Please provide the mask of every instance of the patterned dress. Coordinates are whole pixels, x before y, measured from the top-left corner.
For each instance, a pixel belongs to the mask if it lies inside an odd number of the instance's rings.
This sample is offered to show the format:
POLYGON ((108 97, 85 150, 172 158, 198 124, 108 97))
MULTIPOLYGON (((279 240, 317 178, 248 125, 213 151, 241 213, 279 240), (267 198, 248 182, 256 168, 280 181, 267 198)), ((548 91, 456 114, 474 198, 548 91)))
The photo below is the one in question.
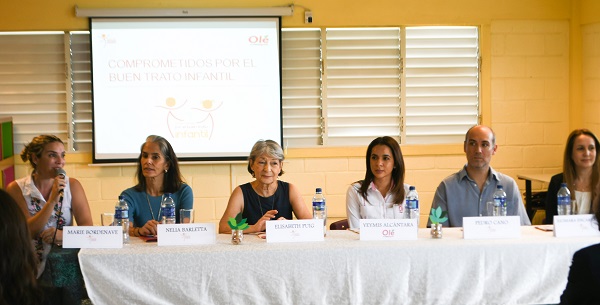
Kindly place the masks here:
MULTIPOLYGON (((44 231, 51 227, 57 227, 61 230, 63 226, 68 226, 72 225, 72 219, 71 202, 72 198, 70 190, 69 178, 65 176, 66 185, 64 189, 62 205, 60 204, 55 205, 54 210, 43 229, 39 232, 33 232, 37 233, 35 239, 32 240, 33 245, 40 262, 38 269, 38 278, 44 270, 46 262, 46 258, 51 249, 52 245, 44 243, 39 233, 44 231)), ((16 181, 20 188, 23 196, 26 202, 29 213, 32 216, 39 212, 47 202, 35 185, 32 176, 26 176, 16 181)))

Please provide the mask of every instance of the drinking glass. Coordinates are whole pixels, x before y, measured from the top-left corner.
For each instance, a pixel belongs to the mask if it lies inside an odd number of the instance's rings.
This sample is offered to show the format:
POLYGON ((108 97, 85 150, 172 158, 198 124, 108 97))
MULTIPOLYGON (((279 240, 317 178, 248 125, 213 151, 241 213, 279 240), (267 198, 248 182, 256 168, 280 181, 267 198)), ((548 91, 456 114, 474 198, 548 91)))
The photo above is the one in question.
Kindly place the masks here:
POLYGON ((109 212, 105 212, 101 214, 101 222, 102 226, 112 226, 114 222, 114 213, 109 212))
POLYGON ((192 209, 180 209, 180 222, 178 223, 193 223, 194 221, 194 210, 192 209))
POLYGON ((495 216, 494 213, 494 203, 493 201, 489 201, 487 202, 486 203, 486 216, 495 216))

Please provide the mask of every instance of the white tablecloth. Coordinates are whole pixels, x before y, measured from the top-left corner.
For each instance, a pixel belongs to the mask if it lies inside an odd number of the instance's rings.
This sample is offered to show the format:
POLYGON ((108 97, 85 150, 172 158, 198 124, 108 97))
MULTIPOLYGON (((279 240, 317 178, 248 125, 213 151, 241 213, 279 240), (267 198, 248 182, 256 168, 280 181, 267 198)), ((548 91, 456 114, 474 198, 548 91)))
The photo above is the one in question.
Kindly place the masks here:
POLYGON ((219 235, 215 245, 158 247, 156 243, 145 243, 136 238, 122 249, 82 249, 78 256, 89 296, 95 305, 110 304, 479 304, 537 304, 557 303, 566 283, 572 256, 575 251, 586 246, 600 242, 600 238, 554 238, 551 232, 543 232, 532 227, 522 227, 522 237, 518 239, 478 240, 463 240, 461 228, 444 228, 444 239, 431 239, 428 229, 419 229, 419 239, 415 241, 359 241, 359 235, 350 231, 330 231, 324 242, 288 243, 268 243, 254 235, 246 235, 242 245, 231 245, 229 235, 219 235))

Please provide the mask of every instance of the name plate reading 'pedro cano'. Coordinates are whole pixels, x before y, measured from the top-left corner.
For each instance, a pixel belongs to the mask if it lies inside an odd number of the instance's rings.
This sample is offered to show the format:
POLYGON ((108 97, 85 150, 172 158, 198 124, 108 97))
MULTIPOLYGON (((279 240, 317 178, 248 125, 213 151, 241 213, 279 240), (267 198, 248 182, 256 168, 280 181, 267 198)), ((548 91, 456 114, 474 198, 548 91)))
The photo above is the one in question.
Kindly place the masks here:
POLYGON ((118 226, 65 226, 63 229, 63 248, 123 248, 122 232, 123 233, 122 227, 118 226))
POLYGON ((554 237, 573 237, 596 236, 600 236, 600 232, 598 228, 598 224, 593 214, 582 214, 580 215, 563 215, 561 216, 555 215, 553 219, 554 227, 554 237))
POLYGON ((192 245, 207 244, 214 244, 216 241, 216 233, 215 224, 211 223, 193 223, 191 224, 160 224, 157 226, 158 246, 192 245))
POLYGON ((371 240, 416 240, 418 232, 417 219, 360 219, 360 241, 371 240))
POLYGON ((520 223, 520 216, 495 216, 491 217, 463 217, 463 239, 499 239, 520 238, 521 234, 520 223))
POLYGON ((267 243, 282 242, 295 242, 318 241, 324 241, 324 219, 308 219, 306 220, 272 220, 266 222, 266 237, 267 243))

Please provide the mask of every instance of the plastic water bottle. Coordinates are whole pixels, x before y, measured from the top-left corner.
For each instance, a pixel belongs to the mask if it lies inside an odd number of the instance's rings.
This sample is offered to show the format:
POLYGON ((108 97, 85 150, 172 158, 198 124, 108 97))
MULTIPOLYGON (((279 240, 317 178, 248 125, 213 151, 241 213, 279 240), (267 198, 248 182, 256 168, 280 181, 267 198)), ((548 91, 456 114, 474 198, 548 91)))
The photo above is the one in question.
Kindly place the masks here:
POLYGON ((561 183, 561 186, 557 194, 557 203, 558 215, 571 215, 571 199, 570 192, 568 188, 566 183, 561 183))
POLYGON ((171 193, 164 193, 163 199, 161 203, 161 212, 162 216, 161 221, 162 224, 176 224, 175 204, 171 193))
POLYGON ((115 206, 114 221, 114 226, 121 226, 123 229, 123 243, 129 243, 129 236, 128 232, 129 228, 129 219, 128 210, 129 210, 127 202, 124 200, 124 196, 120 195, 118 198, 118 202, 115 206))
POLYGON ((497 185, 497 189, 494 193, 493 195, 494 201, 494 205, 493 216, 507 216, 506 194, 504 190, 502 185, 497 185))
POLYGON ((410 219, 417 219, 417 224, 418 226, 420 216, 419 213, 419 203, 418 194, 415 186, 410 186, 409 188, 409 192, 407 193, 405 201, 406 205, 405 212, 405 218, 410 219))
POLYGON ((324 233, 325 237, 327 232, 326 223, 327 214, 326 209, 326 200, 322 192, 322 188, 316 188, 316 190, 315 194, 313 198, 313 219, 323 219, 324 233))

